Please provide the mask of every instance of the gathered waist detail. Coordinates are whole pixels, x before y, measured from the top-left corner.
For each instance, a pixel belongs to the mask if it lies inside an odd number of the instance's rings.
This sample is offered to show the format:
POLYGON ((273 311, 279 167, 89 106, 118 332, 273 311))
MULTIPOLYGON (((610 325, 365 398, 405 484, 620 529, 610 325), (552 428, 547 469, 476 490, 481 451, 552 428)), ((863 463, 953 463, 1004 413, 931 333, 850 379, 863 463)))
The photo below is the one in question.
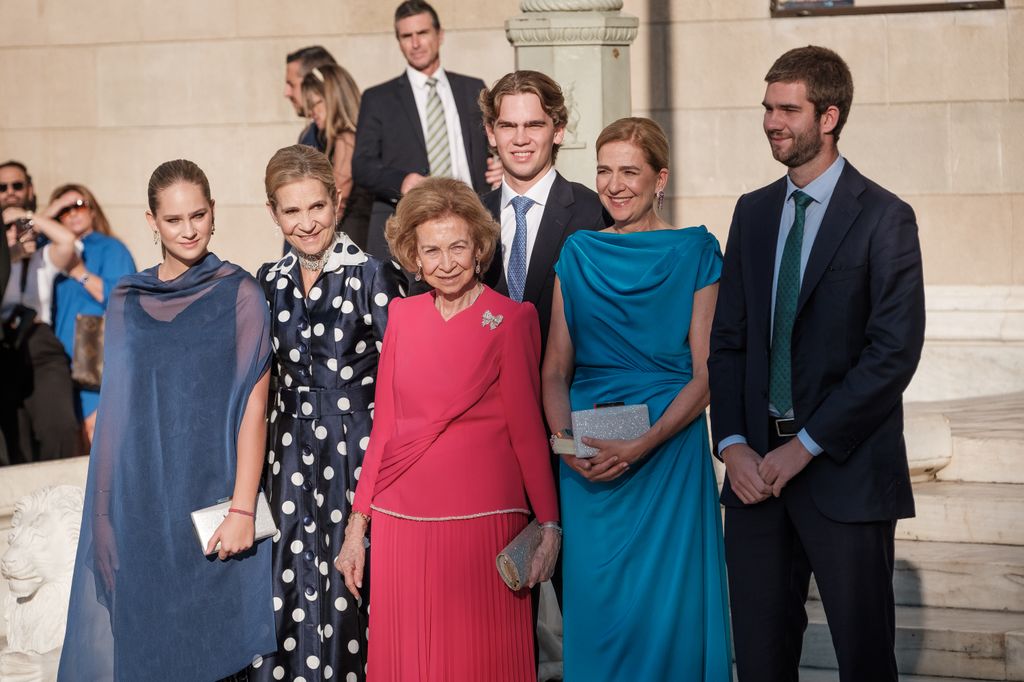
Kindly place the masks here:
POLYGON ((440 517, 424 517, 408 515, 393 511, 381 508, 375 505, 371 505, 371 509, 376 512, 382 513, 390 516, 406 520, 430 522, 462 520, 469 520, 494 515, 516 513, 527 515, 531 514, 528 509, 518 508, 503 509, 470 514, 440 517))

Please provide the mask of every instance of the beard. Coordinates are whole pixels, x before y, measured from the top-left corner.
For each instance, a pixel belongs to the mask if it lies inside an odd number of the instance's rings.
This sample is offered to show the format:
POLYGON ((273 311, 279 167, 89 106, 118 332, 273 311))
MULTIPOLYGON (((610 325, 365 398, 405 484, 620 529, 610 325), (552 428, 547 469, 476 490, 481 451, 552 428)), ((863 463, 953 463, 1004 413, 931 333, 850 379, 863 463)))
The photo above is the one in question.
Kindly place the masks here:
POLYGON ((787 151, 777 150, 774 146, 772 150, 773 158, 790 168, 802 166, 817 156, 823 147, 819 125, 797 134, 792 137, 793 144, 787 151))

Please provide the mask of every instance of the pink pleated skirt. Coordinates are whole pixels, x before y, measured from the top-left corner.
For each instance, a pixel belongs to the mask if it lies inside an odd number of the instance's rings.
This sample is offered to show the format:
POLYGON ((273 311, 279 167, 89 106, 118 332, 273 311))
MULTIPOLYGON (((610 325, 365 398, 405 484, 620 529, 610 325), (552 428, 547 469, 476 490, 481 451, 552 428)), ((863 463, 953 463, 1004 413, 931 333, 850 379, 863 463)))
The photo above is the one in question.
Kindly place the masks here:
POLYGON ((520 513, 501 513, 470 519, 435 521, 407 520, 376 511, 372 525, 371 591, 368 642, 367 682, 536 682, 530 590, 524 589, 514 593, 500 579, 495 566, 495 556, 527 525, 527 517, 520 513))

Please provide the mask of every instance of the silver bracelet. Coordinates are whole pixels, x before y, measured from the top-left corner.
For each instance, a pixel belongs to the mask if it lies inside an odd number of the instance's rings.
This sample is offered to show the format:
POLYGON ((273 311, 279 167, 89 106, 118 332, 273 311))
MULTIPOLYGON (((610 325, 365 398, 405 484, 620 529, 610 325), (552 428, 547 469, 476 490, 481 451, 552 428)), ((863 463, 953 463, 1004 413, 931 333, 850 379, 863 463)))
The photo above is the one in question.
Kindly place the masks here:
POLYGON ((563 532, 561 526, 556 522, 551 521, 539 524, 540 529, 544 529, 549 528, 555 530, 561 536, 563 532))

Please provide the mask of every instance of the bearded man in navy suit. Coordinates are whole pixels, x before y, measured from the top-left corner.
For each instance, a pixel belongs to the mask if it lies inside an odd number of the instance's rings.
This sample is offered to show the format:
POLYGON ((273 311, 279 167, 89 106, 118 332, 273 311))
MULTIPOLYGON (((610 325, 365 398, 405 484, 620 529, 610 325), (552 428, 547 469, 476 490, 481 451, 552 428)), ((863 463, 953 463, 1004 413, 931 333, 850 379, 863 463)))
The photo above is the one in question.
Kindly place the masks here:
POLYGON ((894 646, 893 552, 896 520, 915 515, 904 441, 902 395, 917 368, 923 342, 925 319, 921 256, 915 214, 909 205, 862 175, 838 153, 837 143, 852 103, 853 79, 845 62, 832 50, 810 46, 789 51, 777 60, 765 78, 764 127, 774 158, 788 167, 787 177, 739 198, 730 229, 713 329, 709 362, 713 437, 728 472, 721 496, 725 508, 725 541, 739 682, 797 681, 810 575, 814 574, 830 628, 843 682, 897 680, 894 646))

